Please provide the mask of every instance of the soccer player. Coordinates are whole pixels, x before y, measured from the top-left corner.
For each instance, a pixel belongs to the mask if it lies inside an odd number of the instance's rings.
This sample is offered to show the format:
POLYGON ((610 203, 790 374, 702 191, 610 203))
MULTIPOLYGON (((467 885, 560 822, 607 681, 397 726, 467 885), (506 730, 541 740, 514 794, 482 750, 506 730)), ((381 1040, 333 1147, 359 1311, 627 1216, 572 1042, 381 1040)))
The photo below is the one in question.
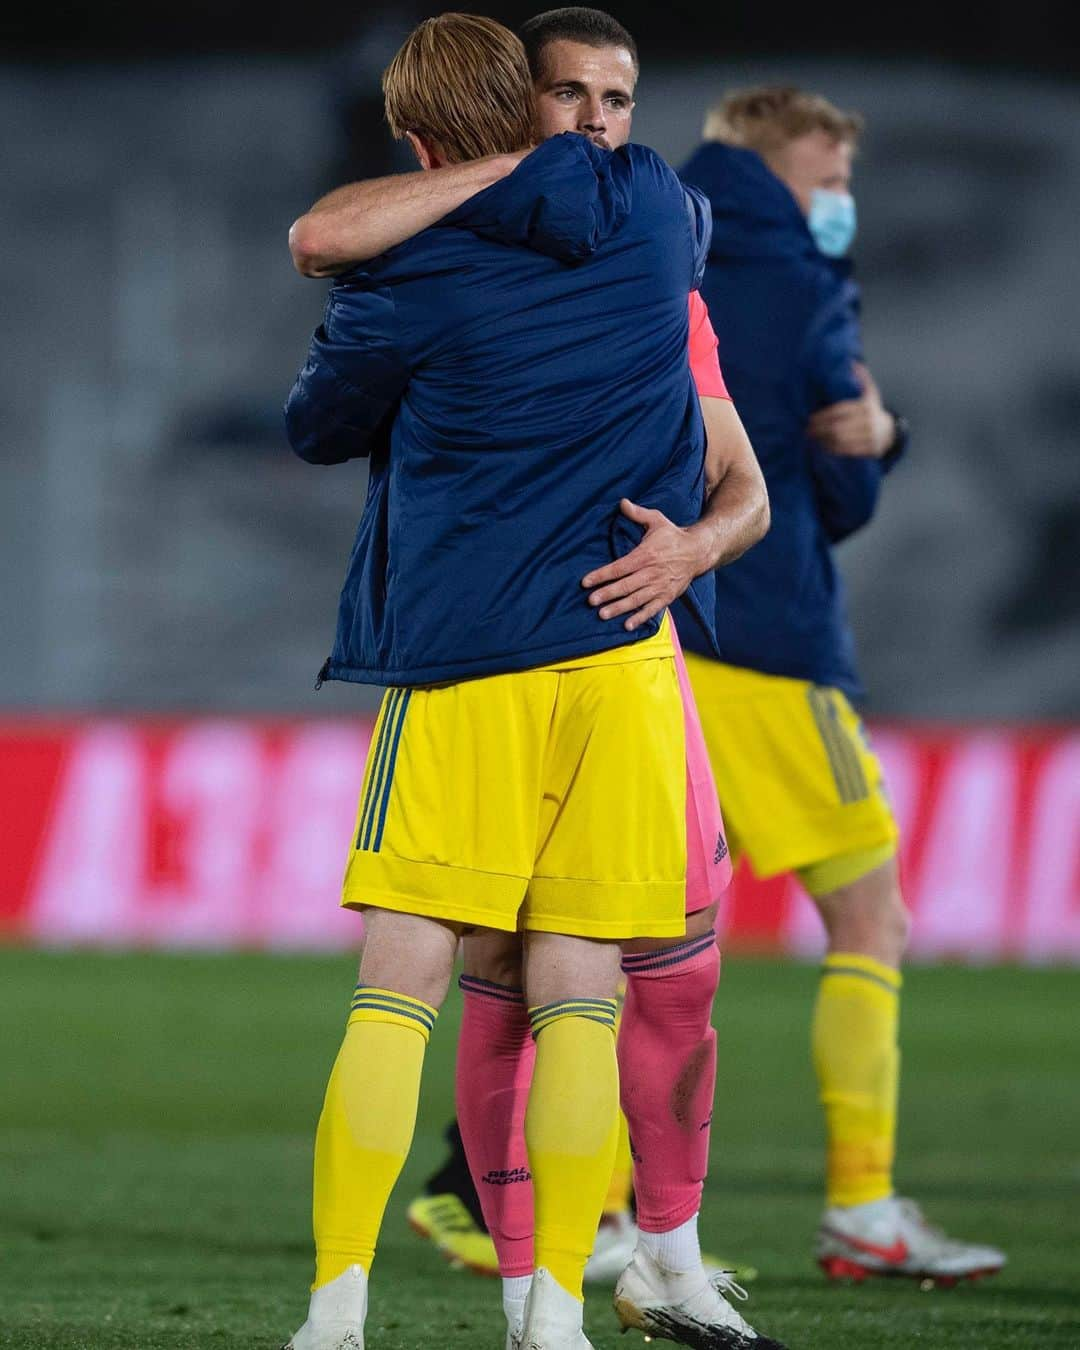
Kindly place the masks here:
MULTIPOLYGON (((432 230, 338 282, 288 405, 289 436, 301 456, 323 464, 371 453, 371 485, 342 596, 337 641, 324 677, 389 683, 367 768, 343 903, 367 910, 367 937, 346 1037, 328 1087, 316 1144, 315 1207, 317 1269, 308 1320, 294 1339, 295 1350, 362 1346, 369 1270, 384 1207, 410 1143, 425 1044, 446 989, 459 934, 474 926, 525 934, 524 983, 537 1055, 525 1126, 536 1196, 536 1264, 521 1337, 528 1350, 587 1348, 581 1325, 581 1275, 602 1205, 617 1129, 617 1079, 612 1029, 620 940, 685 931, 685 754, 683 713, 664 602, 645 589, 627 622, 605 625, 586 605, 579 582, 658 529, 681 531, 706 566, 721 534, 701 513, 704 458, 701 420, 686 368, 686 297, 703 265, 702 206, 650 152, 633 147, 611 156, 578 137, 559 137, 532 153, 515 173, 432 230), (629 366, 615 390, 604 389, 603 340, 620 313, 634 321, 622 344, 629 366)), ((419 25, 385 74, 388 117, 395 132, 409 136, 423 168, 522 149, 531 135, 527 63, 519 42, 497 23, 449 14, 419 25)), ((688 625, 712 602, 707 581, 686 598, 688 625)))
MULTIPOLYGON (((754 1333, 718 1293, 738 1287, 703 1261, 697 1239, 697 1215, 707 1160, 716 1048, 709 1017, 719 968, 712 932, 714 910, 697 909, 685 942, 658 953, 653 944, 626 951, 627 1013, 619 1044, 624 1096, 636 1141, 639 1233, 628 1217, 630 1162, 625 1130, 620 1138, 626 1161, 616 1166, 604 1205, 608 1216, 590 1263, 595 1278, 622 1276, 618 1307, 624 1323, 669 1336, 681 1323, 710 1327, 718 1345, 754 1333), (672 1116, 672 1090, 690 1065, 697 1076, 694 1129, 672 1116)), ((528 1023, 521 1005, 520 954, 503 939, 490 936, 465 940, 465 1013, 458 1059, 458 1112, 483 1200, 478 1204, 462 1159, 454 1158, 439 1178, 439 1192, 410 1206, 410 1221, 465 1264, 484 1268, 492 1245, 474 1221, 480 1205, 495 1241, 509 1329, 517 1326, 532 1264, 532 1208, 521 1123, 530 1065, 528 1023)), ((628 32, 600 10, 552 11, 527 24, 524 33, 534 77, 541 135, 573 129, 603 147, 623 144, 628 138, 637 54, 628 32)), ((338 189, 290 232, 294 258, 300 270, 313 275, 339 270, 343 256, 390 245, 430 220, 429 195, 440 214, 477 189, 475 166, 458 166, 433 175, 402 176, 338 189), (366 214, 374 208, 384 220, 372 223, 366 214)), ((709 321, 696 295, 691 298, 691 355, 709 438, 709 511, 727 538, 712 554, 717 565, 740 553, 761 529, 757 470, 748 441, 724 389, 709 321)), ((670 586, 666 594, 647 589, 644 599, 654 605, 675 596, 702 563, 683 575, 689 554, 686 536, 658 518, 634 557, 645 587, 670 586)), ((713 828, 702 872, 726 861, 726 847, 713 828)), ((689 823, 691 833, 707 834, 704 819, 689 823)))
POLYGON ((906 449, 907 427, 886 408, 862 356, 858 293, 845 258, 856 227, 850 176, 862 121, 819 97, 785 86, 732 92, 708 113, 704 142, 683 168, 683 179, 704 189, 713 205, 714 231, 704 293, 720 331, 725 375, 767 477, 773 516, 773 530, 754 550, 716 575, 715 637, 723 660, 686 631, 687 659, 735 855, 745 854, 761 878, 794 870, 817 905, 829 940, 813 1019, 812 1050, 826 1126, 826 1207, 816 1239, 816 1258, 830 1277, 881 1274, 951 1279, 996 1271, 1005 1261, 1000 1251, 951 1240, 927 1224, 916 1204, 894 1194, 893 1166, 899 1069, 897 1023, 907 919, 897 872, 897 828, 883 789, 881 770, 849 700, 862 693, 832 548, 871 520, 884 477, 906 449))

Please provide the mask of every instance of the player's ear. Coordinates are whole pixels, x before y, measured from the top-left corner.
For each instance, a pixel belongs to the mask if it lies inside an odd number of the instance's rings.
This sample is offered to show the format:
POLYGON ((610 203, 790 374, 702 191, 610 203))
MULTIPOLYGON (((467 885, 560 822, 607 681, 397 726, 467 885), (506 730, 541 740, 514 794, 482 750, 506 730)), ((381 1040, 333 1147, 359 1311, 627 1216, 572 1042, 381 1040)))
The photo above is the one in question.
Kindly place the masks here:
POLYGON ((409 131, 406 136, 414 152, 422 170, 432 170, 443 166, 446 162, 445 156, 437 143, 415 132, 409 131))

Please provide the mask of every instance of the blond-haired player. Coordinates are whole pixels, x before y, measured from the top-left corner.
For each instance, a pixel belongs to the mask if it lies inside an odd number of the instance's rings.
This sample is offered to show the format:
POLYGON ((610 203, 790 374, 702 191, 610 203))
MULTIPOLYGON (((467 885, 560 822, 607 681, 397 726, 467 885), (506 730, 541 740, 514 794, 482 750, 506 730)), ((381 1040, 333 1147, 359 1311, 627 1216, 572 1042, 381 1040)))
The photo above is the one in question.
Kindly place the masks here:
POLYGON ((893 1177, 899 1073, 898 1014, 907 920, 896 866, 897 831, 876 759, 850 701, 862 694, 833 548, 871 520, 884 477, 906 448, 907 427, 886 408, 863 357, 857 291, 846 256, 856 228, 851 169, 863 120, 818 95, 783 85, 732 91, 708 113, 703 142, 681 172, 708 194, 713 208, 714 232, 704 292, 718 323, 726 377, 769 484, 774 523, 771 534, 750 554, 718 573, 714 631, 723 660, 687 632, 687 661, 735 854, 747 856, 759 877, 794 871, 819 908, 828 942, 813 1020, 812 1050, 826 1125, 826 1207, 816 1240, 816 1258, 830 1277, 898 1274, 947 1280, 996 1271, 1005 1259, 996 1249, 953 1241, 926 1223, 916 1205, 894 1195, 893 1177))
MULTIPOLYGON (((589 606, 580 579, 611 566, 656 518, 690 538, 714 537, 703 508, 704 439, 687 367, 688 301, 704 260, 703 206, 652 153, 635 146, 613 155, 575 136, 546 142, 504 180, 433 229, 337 282, 286 411, 293 448, 317 464, 371 454, 371 484, 342 595, 337 640, 323 677, 391 685, 375 732, 345 884, 344 904, 367 910, 367 939, 345 1039, 331 1078, 317 1136, 315 1182, 316 1276, 308 1320, 293 1341, 296 1350, 341 1350, 362 1345, 369 1270, 386 1201, 409 1149, 425 1046, 445 993, 459 934, 472 927, 525 934, 524 983, 537 1054, 525 1126, 536 1194, 535 1269, 520 1339, 529 1350, 584 1350, 580 1279, 607 1187, 618 1121, 612 999, 622 941, 679 936, 685 929, 686 822, 683 711, 664 600, 642 595, 626 622, 606 625, 589 606), (620 311, 635 316, 625 347, 631 367, 616 390, 604 390, 599 344, 620 311)), ((385 75, 388 115, 427 168, 521 148, 531 103, 524 50, 505 28, 476 16, 444 15, 415 29, 385 75)), ((707 580, 686 599, 700 622, 711 591, 707 580)))

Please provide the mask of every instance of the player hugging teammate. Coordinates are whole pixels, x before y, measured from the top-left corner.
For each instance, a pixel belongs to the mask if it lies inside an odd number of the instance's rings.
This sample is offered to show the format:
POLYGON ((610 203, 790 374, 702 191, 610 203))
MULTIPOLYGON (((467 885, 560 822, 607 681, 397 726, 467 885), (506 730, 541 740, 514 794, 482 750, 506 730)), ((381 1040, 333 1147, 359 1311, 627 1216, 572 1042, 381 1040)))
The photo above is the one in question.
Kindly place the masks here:
POLYGON ((626 30, 597 10, 541 14, 519 40, 492 20, 447 14, 414 30, 383 77, 389 123, 413 144, 422 173, 339 189, 294 226, 291 245, 302 271, 338 277, 286 411, 291 442, 302 457, 325 465, 370 456, 370 487, 340 603, 338 634, 325 677, 388 685, 369 755, 342 903, 366 912, 359 982, 318 1128, 315 1173, 316 1276, 307 1320, 289 1344, 297 1350, 362 1348, 370 1268, 386 1203, 411 1144, 425 1048, 462 942, 465 1008, 457 1087, 461 1134, 503 1275, 508 1347, 583 1350, 582 1278, 608 1196, 617 1147, 620 1096, 633 1139, 637 1222, 614 1298, 621 1323, 691 1346, 770 1348, 723 1298, 734 1286, 705 1266, 696 1237, 715 1080, 716 900, 731 870, 705 745, 729 816, 731 844, 764 871, 796 869, 818 902, 830 936, 813 1041, 829 1131, 829 1202, 817 1243, 828 1270, 970 1271, 1000 1266, 1000 1253, 947 1242, 891 1191, 902 907, 895 877, 895 827, 845 693, 856 692, 830 545, 869 518, 882 474, 902 453, 905 434, 860 363, 855 294, 840 262, 853 221, 847 182, 857 125, 819 100, 768 90, 726 105, 687 173, 712 199, 684 186, 652 152, 628 144, 638 57, 626 30), (737 219, 758 211, 777 245, 763 267, 783 305, 752 298, 737 219), (773 533, 739 562, 769 524, 763 479, 717 366, 715 337, 696 291, 703 281, 724 335, 725 367, 773 491, 773 533), (786 589, 810 560, 823 580, 821 592, 792 607, 786 589), (615 996, 621 966, 628 992, 616 1051, 615 996), (605 353, 619 333, 618 381, 605 353), (533 1186, 484 1181, 529 1173, 533 1186), (675 628, 691 652, 687 681, 675 628))

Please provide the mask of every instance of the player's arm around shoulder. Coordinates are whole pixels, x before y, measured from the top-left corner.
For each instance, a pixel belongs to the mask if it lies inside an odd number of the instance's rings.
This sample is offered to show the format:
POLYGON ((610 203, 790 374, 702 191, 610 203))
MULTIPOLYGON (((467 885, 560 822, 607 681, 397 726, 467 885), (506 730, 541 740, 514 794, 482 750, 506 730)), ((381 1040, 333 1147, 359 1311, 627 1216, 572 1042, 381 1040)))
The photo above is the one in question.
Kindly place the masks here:
POLYGON ((337 275, 392 249, 431 226, 475 195, 513 172, 525 152, 493 156, 463 164, 445 166, 437 172, 417 171, 347 184, 325 195, 293 223, 289 233, 289 247, 294 266, 304 277, 321 278, 337 275))
POLYGON ((381 285, 370 274, 358 273, 332 287, 322 325, 313 333, 306 361, 296 379, 285 406, 286 429, 291 446, 300 457, 311 463, 327 465, 367 456, 384 441, 396 407, 409 379, 409 363, 392 287, 381 285))

